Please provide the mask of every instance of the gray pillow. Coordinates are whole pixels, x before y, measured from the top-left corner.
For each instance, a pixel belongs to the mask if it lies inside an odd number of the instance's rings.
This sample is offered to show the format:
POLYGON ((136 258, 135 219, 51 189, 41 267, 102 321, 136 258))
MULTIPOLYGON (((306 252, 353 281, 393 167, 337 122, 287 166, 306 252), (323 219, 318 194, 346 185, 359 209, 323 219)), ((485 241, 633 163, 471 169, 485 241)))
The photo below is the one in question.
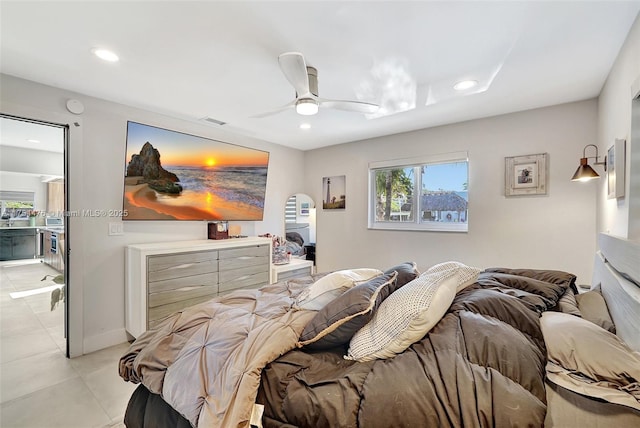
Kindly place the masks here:
POLYGON ((576 301, 583 318, 596 324, 608 331, 615 334, 616 333, 616 329, 609 313, 605 299, 598 291, 593 290, 576 295, 576 301))
POLYGON ((559 300, 556 307, 554 308, 557 312, 561 312, 570 314, 575 316, 582 317, 580 310, 577 303, 576 296, 571 288, 567 288, 566 292, 563 295, 559 300))
POLYGON ((396 282, 395 289, 399 288, 418 277, 420 274, 418 270, 415 262, 405 262, 388 269, 383 273, 387 274, 396 271, 398 274, 396 282))
POLYGON ((394 288, 398 272, 393 272, 378 276, 366 282, 353 287, 321 309, 307 325, 301 335, 298 343, 299 347, 305 346, 317 350, 331 348, 348 343, 354 334, 372 318, 375 311, 382 301, 390 295, 394 288))
POLYGON ((640 410, 640 397, 637 392, 640 388, 640 353, 634 351, 615 335, 582 318, 556 312, 545 312, 541 318, 541 326, 547 350, 547 379, 556 384, 577 393, 640 410))

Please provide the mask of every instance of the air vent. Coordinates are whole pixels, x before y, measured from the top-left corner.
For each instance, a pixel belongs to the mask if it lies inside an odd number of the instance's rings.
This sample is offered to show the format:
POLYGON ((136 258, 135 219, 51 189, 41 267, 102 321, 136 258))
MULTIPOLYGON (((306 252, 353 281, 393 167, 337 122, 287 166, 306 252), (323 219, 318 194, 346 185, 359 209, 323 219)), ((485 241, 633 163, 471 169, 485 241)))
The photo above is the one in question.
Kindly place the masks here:
POLYGON ((209 123, 221 126, 226 124, 227 123, 210 117, 205 117, 201 119, 201 120, 209 123))

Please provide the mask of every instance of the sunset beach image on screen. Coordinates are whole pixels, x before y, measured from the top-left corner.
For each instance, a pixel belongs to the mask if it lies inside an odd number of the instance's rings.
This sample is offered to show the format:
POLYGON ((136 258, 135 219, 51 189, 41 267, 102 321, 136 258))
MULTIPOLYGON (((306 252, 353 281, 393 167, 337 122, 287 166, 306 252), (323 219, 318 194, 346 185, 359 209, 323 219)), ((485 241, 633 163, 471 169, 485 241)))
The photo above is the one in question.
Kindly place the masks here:
POLYGON ((268 152, 129 121, 127 128, 123 207, 126 213, 122 220, 200 220, 247 221, 262 220, 263 216, 269 156, 268 152))

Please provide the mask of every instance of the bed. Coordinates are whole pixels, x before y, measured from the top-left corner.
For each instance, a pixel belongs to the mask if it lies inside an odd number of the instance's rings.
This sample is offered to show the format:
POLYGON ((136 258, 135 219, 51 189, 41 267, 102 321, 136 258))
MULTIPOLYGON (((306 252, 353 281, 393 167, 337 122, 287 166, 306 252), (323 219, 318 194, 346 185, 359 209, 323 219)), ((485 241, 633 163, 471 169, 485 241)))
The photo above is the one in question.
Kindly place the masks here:
POLYGON ((383 270, 361 268, 284 281, 255 290, 238 291, 172 315, 162 323, 138 338, 119 362, 123 379, 141 384, 131 397, 124 420, 127 427, 199 426, 330 427, 445 426, 575 426, 631 426, 640 422, 640 362, 639 345, 640 291, 637 284, 638 244, 602 235, 590 291, 576 295, 575 275, 563 271, 501 268, 477 269, 455 262, 440 263, 421 272, 410 261, 383 270), (566 356, 567 340, 592 345, 591 337, 609 343, 600 353, 585 352, 587 358, 612 349, 605 375, 592 373, 566 356), (579 311, 599 295, 609 303, 611 320, 617 330, 618 337, 595 322, 603 321, 579 311))

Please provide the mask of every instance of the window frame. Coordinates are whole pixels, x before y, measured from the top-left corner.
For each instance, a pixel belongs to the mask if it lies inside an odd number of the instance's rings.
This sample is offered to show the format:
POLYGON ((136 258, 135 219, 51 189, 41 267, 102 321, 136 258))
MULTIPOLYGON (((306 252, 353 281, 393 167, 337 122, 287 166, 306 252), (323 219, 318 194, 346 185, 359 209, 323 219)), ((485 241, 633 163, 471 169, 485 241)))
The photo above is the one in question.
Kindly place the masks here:
MULTIPOLYGON (((382 169, 419 168, 425 165, 442 164, 461 162, 466 162, 467 170, 467 192, 469 192, 469 159, 467 151, 457 152, 416 157, 372 162, 368 163, 368 229, 375 230, 419 231, 467 233, 469 228, 468 209, 467 207, 467 221, 463 223, 447 222, 421 221, 419 217, 420 203, 414 203, 412 209, 413 221, 379 221, 375 220, 377 194, 376 189, 376 172, 382 169)), ((415 174, 414 194, 422 196, 422 179, 421 174, 415 174)))

